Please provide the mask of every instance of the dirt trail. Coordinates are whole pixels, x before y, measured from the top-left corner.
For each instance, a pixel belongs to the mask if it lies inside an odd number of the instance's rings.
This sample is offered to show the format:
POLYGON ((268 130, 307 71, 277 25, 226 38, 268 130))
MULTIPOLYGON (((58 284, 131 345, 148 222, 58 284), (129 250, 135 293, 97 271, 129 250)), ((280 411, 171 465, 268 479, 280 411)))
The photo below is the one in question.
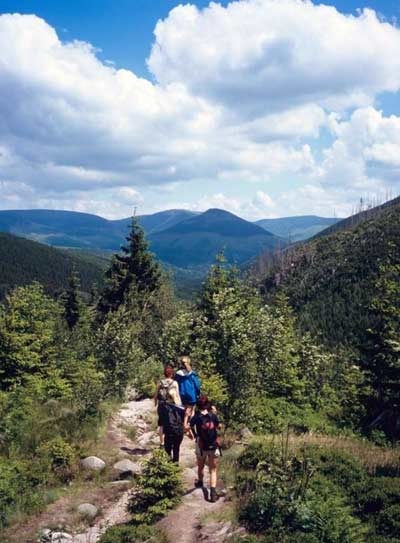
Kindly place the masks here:
MULTIPOLYGON (((222 509, 224 505, 224 499, 221 498, 215 503, 208 502, 205 496, 205 491, 201 489, 195 489, 194 484, 197 474, 193 442, 185 436, 181 449, 181 464, 183 468, 183 478, 185 494, 180 505, 161 521, 159 524, 168 537, 171 543, 196 543, 199 539, 200 534, 199 529, 201 518, 208 513, 215 512, 222 509)), ((205 469, 205 482, 208 482, 207 466, 205 469)))
MULTIPOLYGON (((72 533, 74 524, 77 528, 76 504, 91 501, 101 509, 101 515, 89 528, 57 540, 61 543, 96 543, 101 535, 108 527, 128 521, 129 515, 126 510, 130 490, 129 482, 106 481, 99 487, 82 488, 81 493, 74 496, 60 498, 35 518, 31 518, 25 523, 13 527, 9 534, 11 543, 22 542, 32 543, 38 541, 37 534, 42 530, 52 526, 65 525, 67 530, 56 530, 72 533), (106 494, 104 488, 108 489, 106 494)), ((158 435, 151 428, 151 420, 156 415, 153 400, 147 399, 139 401, 126 402, 111 419, 108 425, 104 446, 120 459, 127 458, 133 462, 139 462, 151 454, 151 450, 159 444, 158 435), (129 439, 126 430, 133 427, 136 431, 135 439, 129 439)), ((159 524, 169 539, 170 543, 195 543, 199 541, 212 541, 207 539, 203 539, 199 530, 200 519, 208 512, 221 510, 224 503, 223 497, 215 504, 206 500, 202 489, 194 489, 194 481, 196 477, 194 443, 185 436, 181 448, 181 465, 183 469, 183 479, 185 494, 179 507, 162 520, 159 524)), ((206 468, 206 483, 208 473, 206 468)))

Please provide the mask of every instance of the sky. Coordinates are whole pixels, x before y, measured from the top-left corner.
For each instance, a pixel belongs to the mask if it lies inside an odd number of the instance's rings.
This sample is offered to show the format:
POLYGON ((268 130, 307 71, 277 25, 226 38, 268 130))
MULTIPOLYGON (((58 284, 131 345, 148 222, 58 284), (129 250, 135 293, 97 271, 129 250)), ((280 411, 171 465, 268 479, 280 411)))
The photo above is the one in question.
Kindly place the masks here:
POLYGON ((399 1, 345 0, 327 3, 298 0, 248 0, 180 3, 173 0, 72 0, 61 2, 50 0, 0 0, 0 209, 54 208, 88 212, 111 218, 127 217, 135 207, 140 215, 177 207, 200 211, 217 206, 249 219, 297 215, 348 216, 362 199, 376 203, 400 193, 400 54, 399 1))

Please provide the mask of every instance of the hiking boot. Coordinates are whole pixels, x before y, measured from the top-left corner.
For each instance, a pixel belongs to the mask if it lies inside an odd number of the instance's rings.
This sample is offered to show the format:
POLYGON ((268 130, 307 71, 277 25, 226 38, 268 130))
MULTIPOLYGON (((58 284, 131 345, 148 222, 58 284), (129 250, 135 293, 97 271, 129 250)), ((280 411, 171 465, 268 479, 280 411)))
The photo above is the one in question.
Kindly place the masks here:
POLYGON ((210 500, 213 504, 214 503, 219 499, 219 495, 218 494, 216 488, 211 487, 210 490, 210 500))
POLYGON ((194 484, 195 488, 203 488, 203 481, 201 480, 196 480, 194 484))

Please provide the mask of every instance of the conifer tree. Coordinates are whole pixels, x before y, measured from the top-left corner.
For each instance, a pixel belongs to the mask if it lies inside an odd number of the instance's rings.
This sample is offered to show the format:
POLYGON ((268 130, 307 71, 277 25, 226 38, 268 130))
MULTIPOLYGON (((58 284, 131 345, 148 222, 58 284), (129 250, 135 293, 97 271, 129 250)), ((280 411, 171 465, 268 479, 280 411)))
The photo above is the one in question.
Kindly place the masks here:
POLYGON ((371 308, 375 324, 368 332, 370 340, 361 348, 363 366, 367 374, 368 380, 373 392, 367 400, 370 416, 370 427, 382 427, 391 438, 399 438, 400 433, 400 297, 400 264, 382 266, 380 278, 376 281, 377 295, 372 301, 371 308))
POLYGON ((74 329, 80 319, 82 315, 83 306, 83 302, 80 291, 81 286, 79 276, 76 270, 74 268, 68 280, 68 287, 63 298, 64 306, 64 317, 70 330, 74 329))
POLYGON ((135 292, 134 297, 139 306, 143 309, 146 305, 149 295, 159 288, 161 280, 161 272, 159 266, 148 249, 148 244, 146 241, 144 233, 136 217, 132 217, 131 230, 126 239, 128 243, 120 248, 122 253, 114 255, 110 267, 106 273, 107 283, 106 287, 100 299, 98 306, 99 312, 104 315, 117 309, 126 301, 129 293, 135 292))

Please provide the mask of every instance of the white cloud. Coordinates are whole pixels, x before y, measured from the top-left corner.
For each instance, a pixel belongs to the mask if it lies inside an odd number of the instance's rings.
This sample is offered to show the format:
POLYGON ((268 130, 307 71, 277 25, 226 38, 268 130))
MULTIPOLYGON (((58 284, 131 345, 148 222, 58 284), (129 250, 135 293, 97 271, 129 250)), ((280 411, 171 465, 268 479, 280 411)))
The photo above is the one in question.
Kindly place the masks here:
POLYGON ((214 3, 202 11, 190 5, 176 7, 165 20, 158 23, 149 65, 155 77, 153 82, 97 58, 95 49, 85 42, 62 42, 52 27, 37 16, 0 15, 0 176, 3 207, 54 207, 86 210, 114 217, 130 213, 132 206, 157 207, 166 194, 178 194, 183 182, 214 187, 202 201, 188 206, 218 206, 253 218, 282 212, 290 197, 284 185, 281 198, 270 187, 285 179, 306 185, 289 193, 297 195, 299 207, 308 204, 325 209, 363 191, 384 190, 399 176, 400 117, 385 117, 370 105, 379 91, 396 91, 400 85, 400 31, 367 10, 356 17, 342 15, 333 8, 301 0, 240 0, 223 7, 214 3), (246 183, 253 195, 244 199, 232 197, 226 187, 246 183), (329 132, 333 140, 319 160, 321 131, 329 132), (151 187, 159 202, 147 203, 144 194, 151 187), (311 187, 318 188, 317 197, 310 197, 311 187))
POLYGON ((313 102, 332 109, 367 105, 378 91, 397 91, 400 86, 400 30, 378 18, 373 10, 366 9, 357 16, 343 15, 332 6, 316 5, 307 0, 244 0, 232 2, 225 7, 213 2, 201 11, 193 5, 181 5, 172 10, 166 19, 158 22, 155 31, 156 39, 147 64, 158 81, 164 85, 178 81, 185 84, 192 92, 228 106, 237 113, 256 116, 293 105, 313 102))
POLYGON ((358 190, 359 195, 385 193, 389 186, 396 191, 400 188, 400 162, 399 158, 400 144, 400 117, 393 115, 386 117, 379 111, 371 107, 355 110, 349 120, 341 122, 334 122, 332 126, 337 138, 331 147, 325 150, 325 157, 320 169, 320 181, 325 187, 339 186, 353 190, 358 190))

